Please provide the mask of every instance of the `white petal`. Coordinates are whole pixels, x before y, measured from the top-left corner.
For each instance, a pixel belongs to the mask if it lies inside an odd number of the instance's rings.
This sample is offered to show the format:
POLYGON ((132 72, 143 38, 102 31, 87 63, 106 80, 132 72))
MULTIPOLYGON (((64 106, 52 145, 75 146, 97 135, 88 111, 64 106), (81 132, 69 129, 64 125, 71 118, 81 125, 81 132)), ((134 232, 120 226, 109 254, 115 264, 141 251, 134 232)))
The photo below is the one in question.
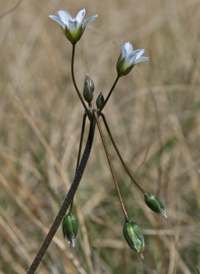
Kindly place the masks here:
POLYGON ((49 17, 55 21, 64 29, 65 29, 65 25, 61 19, 54 15, 49 15, 49 17))
POLYGON ((127 54, 129 54, 133 52, 133 47, 131 43, 130 42, 126 42, 124 46, 125 46, 127 54))
POLYGON ((128 59, 128 64, 131 65, 135 65, 136 63, 136 55, 133 55, 132 57, 128 59))
POLYGON ((137 51, 138 50, 134 51, 131 53, 129 53, 128 58, 130 59, 134 58, 137 59, 137 51))
MULTIPOLYGON (((138 50, 133 51, 134 55, 138 55, 141 51, 141 49, 136 49, 138 50)), ((144 53, 144 50, 143 51, 144 53)), ((142 52, 142 54, 143 54, 143 53, 142 52)), ((141 55, 140 54, 140 56, 141 56, 141 55)))
MULTIPOLYGON (((137 54, 137 59, 140 58, 143 55, 144 52, 144 49, 139 49, 139 50, 138 49, 136 54, 137 54)), ((136 51, 135 52, 136 52, 136 51)))
POLYGON ((83 10, 79 11, 77 15, 76 14, 76 19, 78 22, 78 24, 81 24, 84 18, 86 12, 84 8, 83 10))
POLYGON ((58 13, 60 17, 64 24, 68 26, 68 23, 70 19, 72 19, 71 15, 66 11, 62 10, 58 11, 58 13))
POLYGON ((121 55, 122 59, 127 57, 127 53, 126 50, 125 45, 122 44, 122 57, 121 55))
POLYGON ((83 22, 83 28, 85 28, 87 24, 94 20, 98 17, 98 14, 97 14, 93 16, 83 22))
POLYGON ((149 58, 147 57, 142 57, 138 58, 135 62, 135 64, 139 63, 140 62, 149 60, 149 58))
POLYGON ((79 28, 78 23, 76 19, 70 19, 68 25, 69 23, 68 27, 70 31, 77 30, 78 26, 79 28))

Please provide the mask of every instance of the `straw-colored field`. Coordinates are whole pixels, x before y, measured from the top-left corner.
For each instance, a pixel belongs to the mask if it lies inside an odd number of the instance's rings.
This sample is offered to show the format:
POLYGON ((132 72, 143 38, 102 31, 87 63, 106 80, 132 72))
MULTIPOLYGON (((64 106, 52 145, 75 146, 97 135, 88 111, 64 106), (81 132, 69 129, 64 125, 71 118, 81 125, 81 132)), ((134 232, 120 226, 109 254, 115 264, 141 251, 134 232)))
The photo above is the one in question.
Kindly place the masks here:
MULTIPOLYGON (((75 66, 76 80, 82 92, 85 73, 90 74, 96 86, 94 103, 100 91, 107 95, 116 77, 116 63, 121 51, 121 44, 130 41, 135 49, 145 48, 144 56, 149 56, 149 61, 138 64, 129 75, 121 78, 104 111, 113 136, 124 159, 130 169, 145 190, 157 194, 164 203, 169 219, 154 213, 145 205, 143 195, 138 191, 125 172, 114 150, 102 122, 103 129, 122 196, 130 218, 139 224, 142 229, 145 239, 144 260, 128 247, 123 235, 124 216, 117 195, 98 131, 96 130, 92 152, 77 194, 74 209, 79 221, 79 233, 73 250, 63 238, 61 226, 37 271, 38 274, 112 273, 121 274, 144 273, 183 274, 196 273, 196 266, 200 267, 200 102, 200 64, 199 60, 200 48, 200 0, 148 0, 72 1, 44 0, 38 1, 22 0, 15 9, 0 18, 0 191, 0 274, 22 274, 26 272, 56 215, 73 179, 80 137, 83 109, 73 86, 70 74, 71 44, 64 36, 58 24, 48 18, 49 14, 57 14, 58 10, 65 9, 74 17, 80 9, 86 8, 86 19, 98 12, 99 18, 89 24, 76 48, 75 66)), ((0 1, 0 13, 2 14, 16 6, 17 1, 0 1)), ((88 130, 87 124, 85 138, 88 130)))

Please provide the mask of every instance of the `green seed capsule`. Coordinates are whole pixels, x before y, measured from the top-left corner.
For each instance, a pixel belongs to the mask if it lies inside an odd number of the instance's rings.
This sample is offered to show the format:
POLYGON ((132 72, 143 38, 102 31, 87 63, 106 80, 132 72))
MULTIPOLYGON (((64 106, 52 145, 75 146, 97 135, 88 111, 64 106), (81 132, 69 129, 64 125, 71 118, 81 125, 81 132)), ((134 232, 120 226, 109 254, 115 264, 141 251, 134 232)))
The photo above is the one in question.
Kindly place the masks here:
POLYGON ((142 253, 144 249, 144 238, 141 229, 138 224, 133 221, 129 220, 127 222, 126 220, 123 230, 124 236, 127 242, 131 249, 132 249, 137 252, 137 253, 141 255, 142 259, 143 258, 143 254, 142 253))
POLYGON ((168 218, 163 204, 162 202, 155 194, 145 193, 144 196, 145 202, 150 209, 155 212, 158 213, 162 214, 165 218, 168 218))
POLYGON ((66 215, 63 220, 62 224, 63 234, 65 239, 66 237, 71 247, 74 247, 74 243, 76 236, 78 232, 78 222, 76 216, 71 213, 70 213, 66 215))

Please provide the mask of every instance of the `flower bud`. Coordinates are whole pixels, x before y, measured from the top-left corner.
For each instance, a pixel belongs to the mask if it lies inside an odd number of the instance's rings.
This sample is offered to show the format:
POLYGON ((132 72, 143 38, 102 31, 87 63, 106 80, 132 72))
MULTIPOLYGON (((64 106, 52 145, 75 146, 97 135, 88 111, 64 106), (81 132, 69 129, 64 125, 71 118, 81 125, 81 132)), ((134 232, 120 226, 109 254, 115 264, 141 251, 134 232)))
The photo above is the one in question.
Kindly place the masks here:
POLYGON ((78 232, 78 222, 76 216, 71 213, 70 213, 66 215, 63 220, 62 224, 63 234, 65 239, 66 237, 71 247, 74 247, 75 244, 74 243, 76 236, 78 232))
POLYGON ((127 242, 131 249, 132 249, 135 251, 143 257, 142 251, 144 250, 144 238, 141 230, 137 223, 133 222, 135 221, 128 220, 127 222, 126 220, 123 230, 124 236, 127 242))
POLYGON ((101 109, 100 110, 103 108, 104 104, 104 97, 101 91, 98 97, 97 96, 96 103, 97 109, 101 109))
POLYGON ((163 204, 161 200, 154 194, 146 193, 144 193, 145 202, 150 209, 155 212, 161 214, 166 218, 168 218, 163 204))
POLYGON ((86 74, 84 85, 83 94, 85 100, 89 103, 92 101, 93 97, 93 93, 95 88, 94 83, 92 79, 89 75, 90 74, 86 74))

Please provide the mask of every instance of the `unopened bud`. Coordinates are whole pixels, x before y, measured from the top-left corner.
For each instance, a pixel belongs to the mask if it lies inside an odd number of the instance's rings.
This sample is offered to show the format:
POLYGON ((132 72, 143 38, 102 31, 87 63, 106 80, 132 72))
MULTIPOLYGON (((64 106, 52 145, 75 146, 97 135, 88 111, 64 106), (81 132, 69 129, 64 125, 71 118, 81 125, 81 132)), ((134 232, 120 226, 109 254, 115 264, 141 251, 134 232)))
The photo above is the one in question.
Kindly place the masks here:
POLYGON ((127 242, 131 249, 132 249, 138 253, 143 259, 143 255, 142 253, 144 249, 144 238, 141 229, 138 224, 133 221, 129 220, 127 222, 126 220, 123 230, 124 236, 127 242))
POLYGON ((75 244, 74 243, 76 236, 78 232, 78 222, 76 216, 71 213, 70 213, 66 215, 63 220, 62 224, 63 234, 65 239, 66 237, 71 247, 74 247, 75 244))
POLYGON ((83 95, 85 100, 89 103, 92 101, 93 97, 93 93, 95 88, 94 83, 92 79, 89 75, 90 74, 86 74, 85 80, 84 83, 83 95))
POLYGON ((103 108, 104 104, 104 97, 101 91, 98 97, 97 96, 96 103, 97 109, 101 109, 100 110, 103 108))
POLYGON ((162 202, 155 194, 146 193, 144 194, 145 202, 150 209, 155 212, 158 213, 162 214, 165 218, 169 218, 168 217, 165 210, 164 206, 162 202))

